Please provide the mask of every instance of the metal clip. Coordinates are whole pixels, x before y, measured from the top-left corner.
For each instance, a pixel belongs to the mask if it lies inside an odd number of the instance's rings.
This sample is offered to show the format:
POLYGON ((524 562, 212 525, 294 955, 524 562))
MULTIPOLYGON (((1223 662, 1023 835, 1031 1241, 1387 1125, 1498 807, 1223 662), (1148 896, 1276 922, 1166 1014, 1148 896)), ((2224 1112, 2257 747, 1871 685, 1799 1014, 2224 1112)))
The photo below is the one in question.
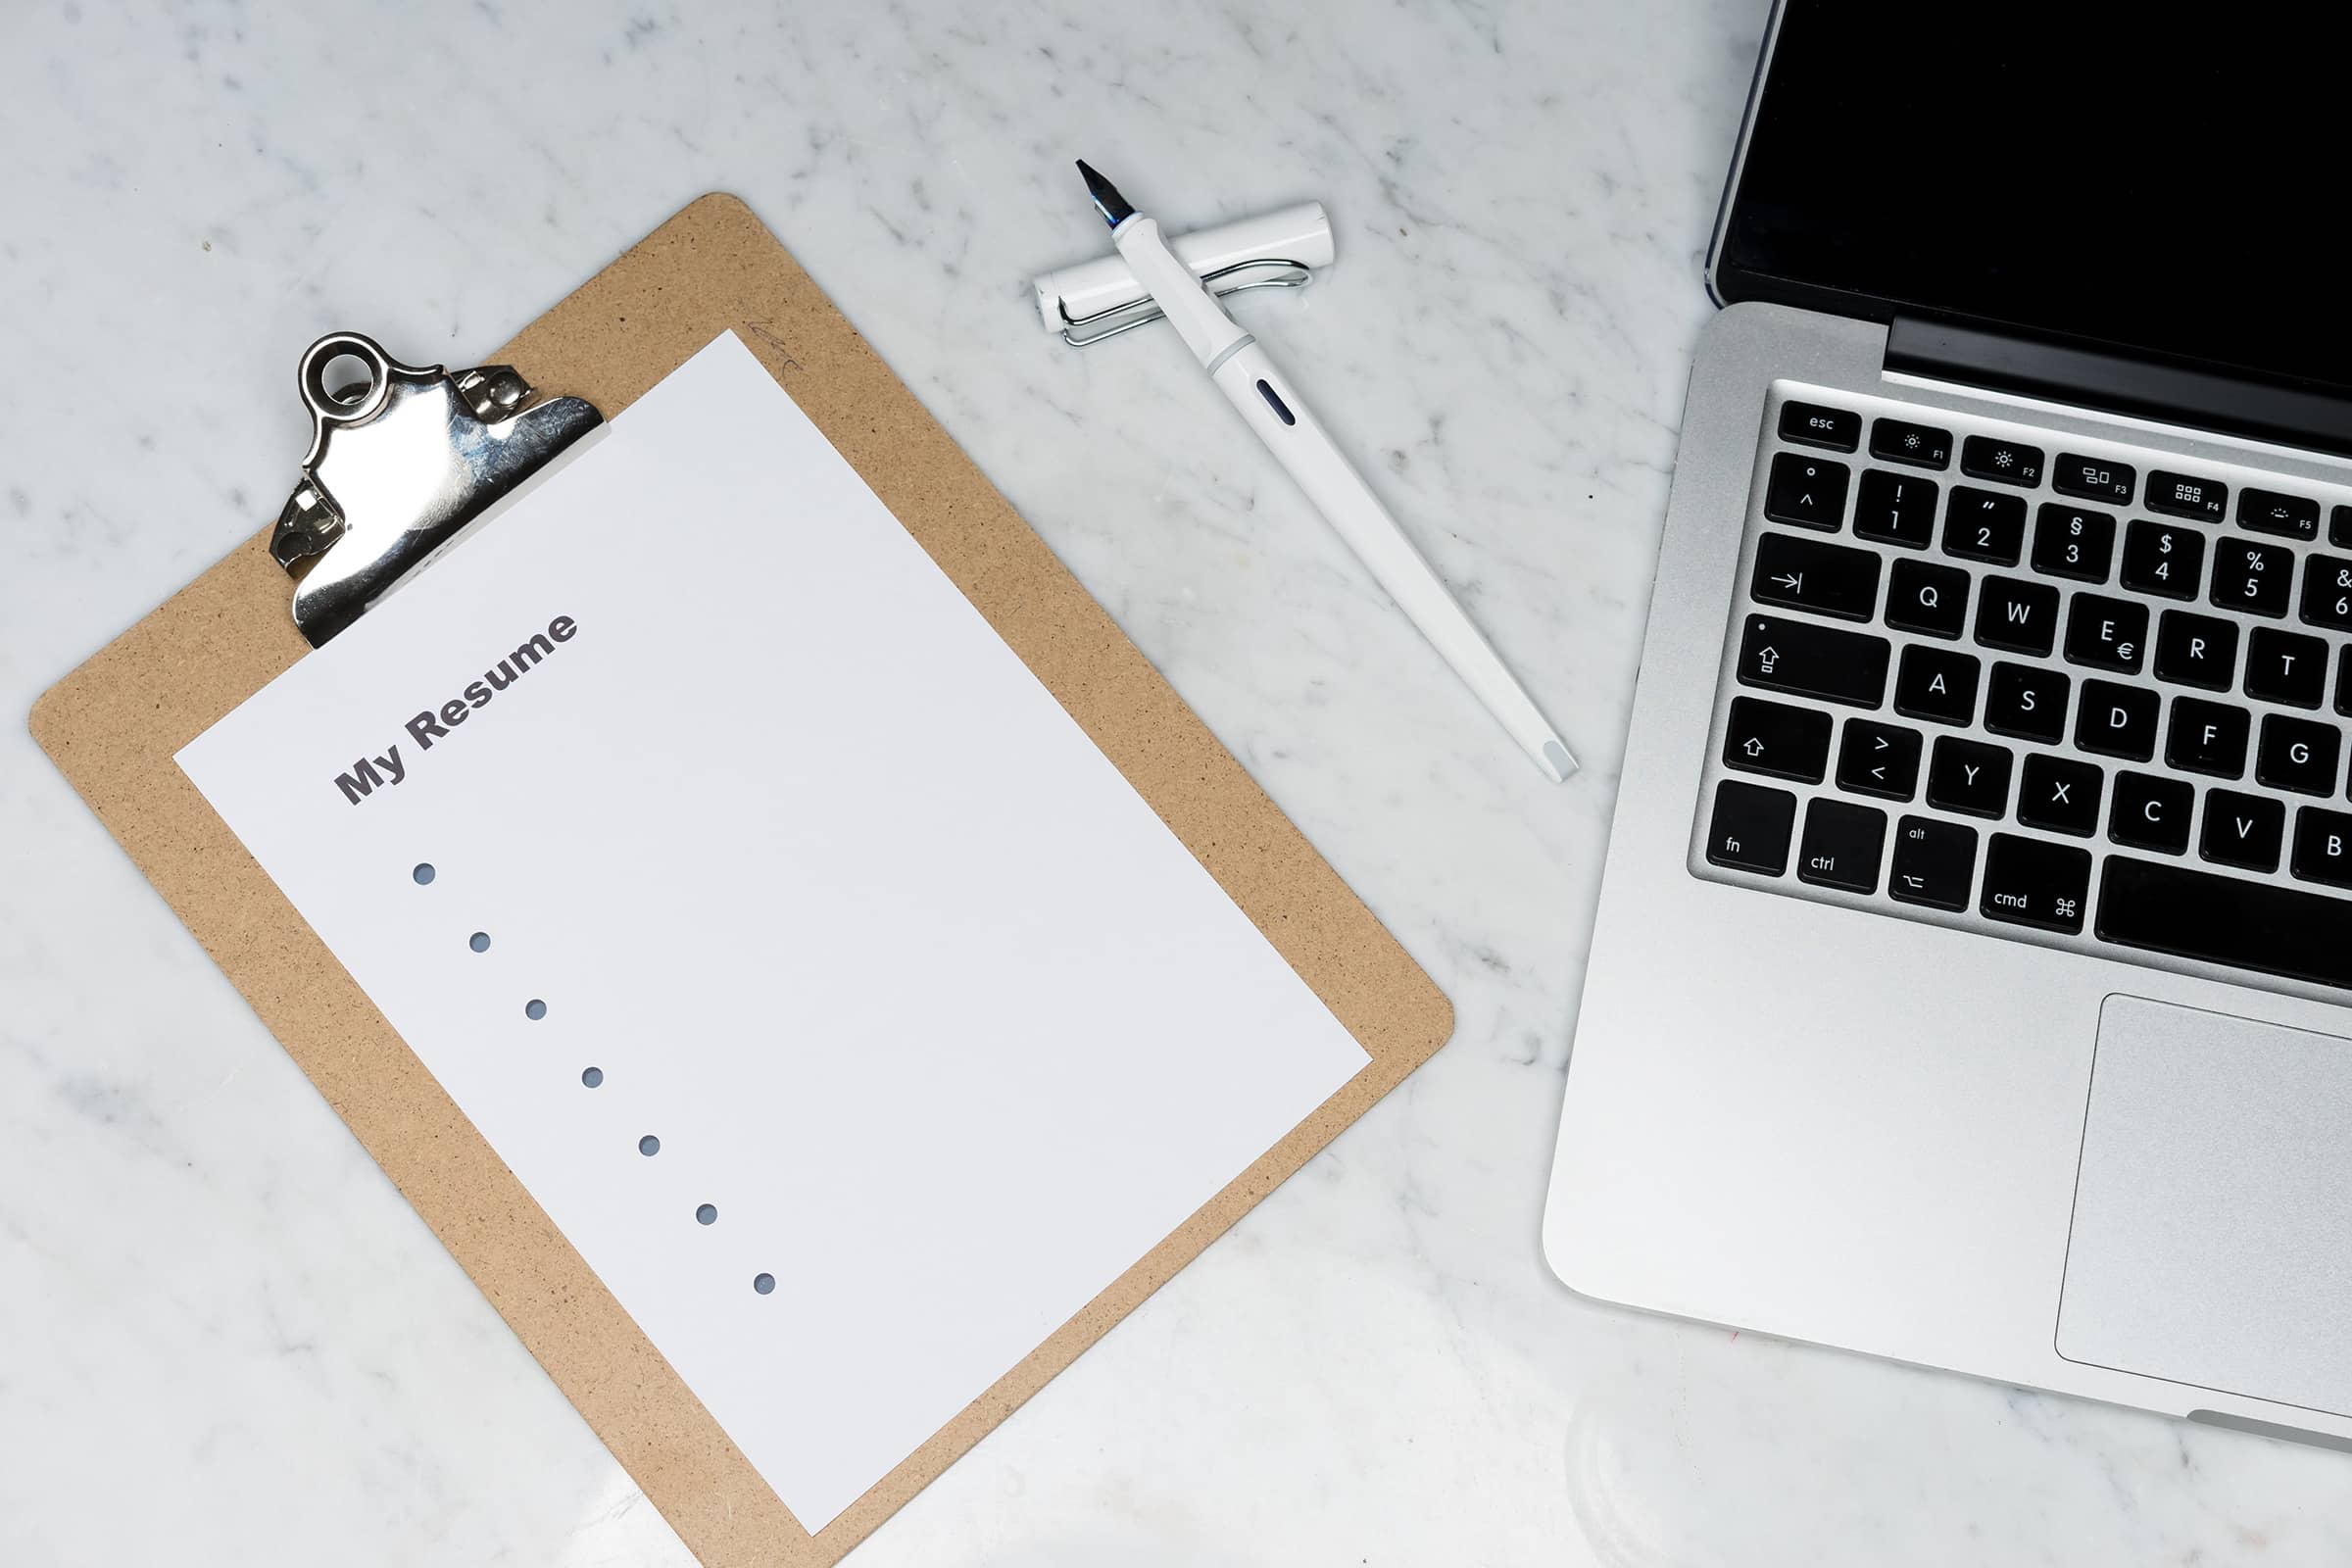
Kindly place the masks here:
MULTIPOLYGON (((1274 287, 1298 288, 1313 282, 1313 270, 1303 262, 1268 257, 1243 261, 1200 275, 1201 284, 1218 297, 1259 288, 1274 287), (1273 270, 1271 275, 1260 277, 1243 276, 1258 270, 1273 270), (1219 284, 1237 276, 1244 280, 1219 284)), ((1138 300, 1073 318, 1064 306, 1058 311, 1064 323, 1059 334, 1069 347, 1085 348, 1163 318, 1164 314, 1149 296, 1138 300), (1080 331, 1094 323, 1116 321, 1092 332, 1080 331)))
POLYGON ((490 366, 458 372, 400 365, 364 334, 342 332, 323 336, 304 353, 297 372, 301 394, 314 418, 314 436, 298 482, 271 534, 271 557, 296 579, 292 618, 313 647, 321 646, 604 421, 597 410, 577 397, 533 402, 533 388, 510 367, 490 366))

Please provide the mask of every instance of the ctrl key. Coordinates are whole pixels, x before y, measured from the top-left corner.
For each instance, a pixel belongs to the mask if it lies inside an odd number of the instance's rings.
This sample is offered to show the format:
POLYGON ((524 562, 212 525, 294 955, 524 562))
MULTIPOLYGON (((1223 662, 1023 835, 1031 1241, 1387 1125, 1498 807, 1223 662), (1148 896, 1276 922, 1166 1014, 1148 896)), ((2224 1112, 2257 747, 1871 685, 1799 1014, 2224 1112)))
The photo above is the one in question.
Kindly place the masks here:
POLYGON ((1706 842, 1706 858, 1716 865, 1776 876, 1786 871, 1794 816, 1795 799, 1791 793, 1728 779, 1719 784, 1706 842))
POLYGON ((1985 918, 2072 935, 2082 930, 2092 858, 2087 850, 1996 832, 1990 836, 1980 907, 1985 918))

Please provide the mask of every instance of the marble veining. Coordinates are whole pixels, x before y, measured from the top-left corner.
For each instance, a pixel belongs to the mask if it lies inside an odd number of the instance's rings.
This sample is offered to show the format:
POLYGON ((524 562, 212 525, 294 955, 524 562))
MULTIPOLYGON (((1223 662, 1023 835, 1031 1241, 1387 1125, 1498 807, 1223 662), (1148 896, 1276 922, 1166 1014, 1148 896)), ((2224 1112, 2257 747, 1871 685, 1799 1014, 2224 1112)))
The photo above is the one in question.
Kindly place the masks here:
MULTIPOLYGON (((1458 1004, 1459 1035, 1438 1058, 888 1525, 852 1560, 883 1564, 1442 1564, 2336 1563, 2352 1558, 2352 1467, 2341 1457, 1610 1309, 1572 1298, 1543 1268, 1536 1227, 1690 344, 1706 314, 1698 264, 1764 20, 1763 0, 1316 3, 716 5, 542 0, 367 8, 170 0, 133 8, 28 2, 0 13, 0 696, 12 711, 276 511, 306 435, 289 373, 300 348, 331 326, 368 330, 399 358, 471 363, 669 212, 711 187, 742 194, 1458 1004), (1075 354, 1039 330, 1025 279, 1104 245, 1069 167, 1082 154, 1176 229, 1309 197, 1332 210, 1341 263, 1317 287, 1237 306, 1355 454, 1587 762, 1569 786, 1549 787, 1470 702, 1160 332, 1075 354)), ((685 1563, 684 1549, 16 725, 0 750, 0 1563, 685 1563)))

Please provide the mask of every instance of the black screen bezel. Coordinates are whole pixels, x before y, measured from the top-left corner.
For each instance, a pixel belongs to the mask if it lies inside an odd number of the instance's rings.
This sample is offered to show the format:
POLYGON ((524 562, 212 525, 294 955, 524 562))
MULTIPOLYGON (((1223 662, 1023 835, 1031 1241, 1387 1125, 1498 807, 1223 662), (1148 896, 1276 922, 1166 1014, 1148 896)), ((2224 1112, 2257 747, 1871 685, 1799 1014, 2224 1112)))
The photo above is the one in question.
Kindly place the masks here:
POLYGON ((1705 264, 1705 281, 1711 297, 1722 307, 1752 300, 1886 324, 1902 319, 1957 327, 2231 380, 2257 382, 2330 399, 2352 397, 2352 367, 2343 378, 2314 378, 2244 362, 2170 353, 2142 344, 2059 332, 2005 317, 1927 305, 1893 295, 1845 288, 1741 266, 1731 259, 1731 238, 1739 222, 1740 186, 1788 8, 1788 0, 1776 0, 1760 52, 1705 264))

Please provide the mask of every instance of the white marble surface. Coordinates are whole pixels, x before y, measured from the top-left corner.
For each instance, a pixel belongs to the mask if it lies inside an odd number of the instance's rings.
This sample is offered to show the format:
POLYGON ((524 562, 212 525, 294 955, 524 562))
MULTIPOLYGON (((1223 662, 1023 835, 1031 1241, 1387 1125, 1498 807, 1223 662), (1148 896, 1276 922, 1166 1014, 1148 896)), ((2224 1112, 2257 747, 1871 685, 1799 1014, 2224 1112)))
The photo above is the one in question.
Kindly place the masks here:
MULTIPOLYGON (((406 357, 470 363, 666 214, 708 187, 743 194, 1457 1002, 1460 1030, 1445 1053, 859 1549, 856 1564, 1685 1564, 2340 1563, 2352 1554, 2352 1460, 1585 1304, 1543 1269, 1536 1225, 1689 348, 1705 313, 1697 264, 1763 18, 1761 0, 1607 4, 1036 5, 313 4, 17 4, 0 28, 0 706, 21 714, 39 691, 275 511, 301 451, 292 359, 321 329, 359 326, 406 357), (1174 225, 1317 196, 1337 218, 1343 264, 1322 288, 1244 304, 1589 761, 1568 788, 1542 785, 1247 442, 1165 333, 1076 356, 1039 332, 1023 279, 1102 246, 1066 162, 1083 153, 1174 225)), ((681 1546, 21 731, 0 732, 0 1563, 678 1563, 681 1546)))

